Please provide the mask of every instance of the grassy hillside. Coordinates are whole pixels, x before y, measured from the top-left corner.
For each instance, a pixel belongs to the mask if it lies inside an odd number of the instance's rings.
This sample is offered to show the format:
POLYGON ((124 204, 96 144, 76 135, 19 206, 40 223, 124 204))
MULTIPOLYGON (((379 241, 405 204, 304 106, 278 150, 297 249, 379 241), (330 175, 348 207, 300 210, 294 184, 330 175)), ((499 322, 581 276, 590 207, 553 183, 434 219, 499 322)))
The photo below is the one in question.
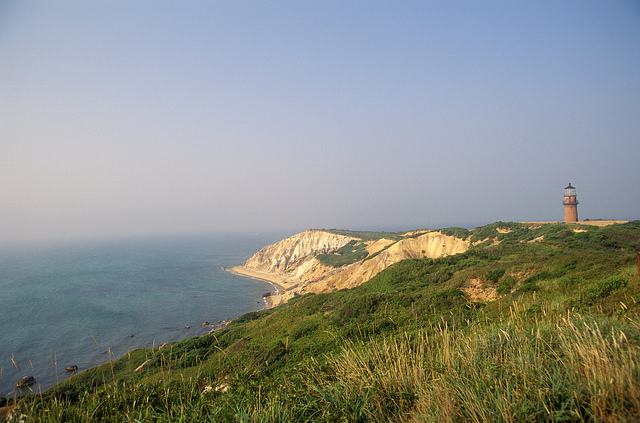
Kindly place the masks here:
POLYGON ((479 244, 464 253, 439 259, 402 260, 355 289, 297 297, 280 307, 244 315, 216 333, 181 341, 161 350, 137 350, 116 361, 85 371, 42 394, 28 396, 18 401, 16 410, 39 421, 106 421, 113 422, 206 421, 255 422, 508 421, 640 421, 640 281, 635 255, 640 239, 640 221, 603 228, 561 224, 536 226, 499 222, 471 231, 458 228, 447 229, 458 236, 471 238, 479 244), (497 299, 486 302, 468 301, 474 290, 497 299))

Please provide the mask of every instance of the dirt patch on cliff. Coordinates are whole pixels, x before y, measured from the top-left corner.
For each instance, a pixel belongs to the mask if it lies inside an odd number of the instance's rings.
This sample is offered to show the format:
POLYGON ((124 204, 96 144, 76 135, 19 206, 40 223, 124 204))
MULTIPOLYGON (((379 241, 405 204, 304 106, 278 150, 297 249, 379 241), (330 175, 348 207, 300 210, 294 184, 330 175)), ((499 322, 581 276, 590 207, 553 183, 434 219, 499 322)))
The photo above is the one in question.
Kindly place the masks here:
POLYGON ((486 302, 493 301, 499 298, 495 286, 484 282, 477 278, 471 278, 464 282, 460 289, 465 295, 470 302, 486 302))
POLYGON ((375 241, 372 241, 366 242, 366 250, 370 256, 381 251, 388 246, 396 242, 396 241, 391 240, 389 239, 383 238, 375 241))

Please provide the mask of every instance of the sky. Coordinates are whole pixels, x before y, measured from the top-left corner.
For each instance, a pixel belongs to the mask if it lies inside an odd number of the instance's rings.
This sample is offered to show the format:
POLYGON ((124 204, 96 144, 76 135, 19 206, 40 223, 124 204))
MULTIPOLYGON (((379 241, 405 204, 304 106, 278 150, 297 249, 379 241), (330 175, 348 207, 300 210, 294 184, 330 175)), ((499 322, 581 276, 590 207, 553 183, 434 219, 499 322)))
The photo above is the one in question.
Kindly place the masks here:
POLYGON ((626 1, 326 1, 41 1, 1 0, 0 5, 0 243, 159 234, 246 231, 299 231, 311 228, 341 228, 359 230, 403 230, 457 226, 471 227, 498 221, 555 221, 563 219, 562 192, 570 181, 577 190, 579 219, 640 219, 640 2, 626 1))

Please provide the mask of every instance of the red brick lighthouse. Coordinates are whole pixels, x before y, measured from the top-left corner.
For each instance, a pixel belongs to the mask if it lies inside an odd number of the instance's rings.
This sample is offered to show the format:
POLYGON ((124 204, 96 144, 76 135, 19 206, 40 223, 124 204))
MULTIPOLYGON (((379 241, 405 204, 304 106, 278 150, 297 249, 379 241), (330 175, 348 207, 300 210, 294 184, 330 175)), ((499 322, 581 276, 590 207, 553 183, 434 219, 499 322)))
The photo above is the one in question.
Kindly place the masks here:
POLYGON ((564 190, 564 199, 563 203, 564 207, 564 222, 578 222, 577 207, 578 202, 577 200, 576 189, 570 183, 564 190))

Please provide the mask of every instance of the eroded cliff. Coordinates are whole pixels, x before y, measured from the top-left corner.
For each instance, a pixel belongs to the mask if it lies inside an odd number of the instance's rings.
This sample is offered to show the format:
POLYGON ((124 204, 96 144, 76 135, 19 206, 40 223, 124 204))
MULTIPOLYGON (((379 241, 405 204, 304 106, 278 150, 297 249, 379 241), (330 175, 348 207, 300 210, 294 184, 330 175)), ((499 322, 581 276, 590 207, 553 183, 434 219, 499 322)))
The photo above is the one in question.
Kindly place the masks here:
POLYGON ((312 292, 316 293, 329 292, 335 289, 350 288, 364 283, 389 266, 399 261, 410 258, 438 258, 466 251, 470 246, 470 241, 441 233, 437 231, 426 231, 396 234, 387 238, 383 236, 375 238, 358 237, 357 232, 350 236, 330 231, 309 230, 263 248, 248 260, 244 265, 231 269, 238 273, 271 281, 282 288, 272 298, 274 305, 283 302, 294 296, 312 292), (351 263, 336 267, 327 263, 327 256, 338 257, 347 260, 361 251, 365 258, 360 258, 351 263))

